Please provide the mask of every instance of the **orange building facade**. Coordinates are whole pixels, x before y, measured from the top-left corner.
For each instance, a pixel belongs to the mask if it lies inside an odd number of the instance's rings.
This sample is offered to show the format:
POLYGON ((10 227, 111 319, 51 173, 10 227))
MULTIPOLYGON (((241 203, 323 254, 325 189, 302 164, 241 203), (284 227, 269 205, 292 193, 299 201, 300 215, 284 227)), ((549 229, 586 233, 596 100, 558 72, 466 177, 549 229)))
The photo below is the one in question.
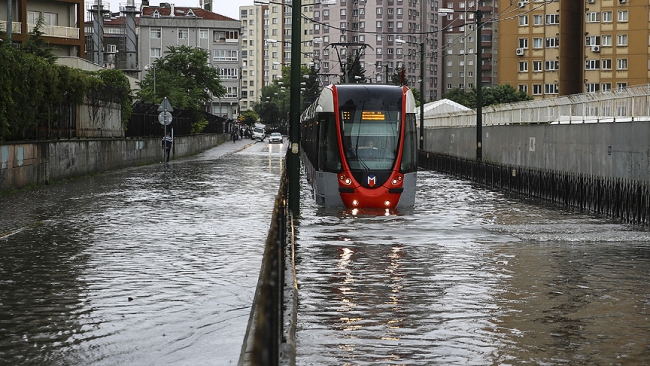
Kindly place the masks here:
POLYGON ((650 79, 650 5, 647 1, 631 0, 562 0, 549 2, 540 0, 519 0, 507 16, 501 15, 498 28, 499 38, 498 74, 499 84, 509 84, 528 93, 536 99, 541 99, 586 92, 608 91, 647 83, 650 79))

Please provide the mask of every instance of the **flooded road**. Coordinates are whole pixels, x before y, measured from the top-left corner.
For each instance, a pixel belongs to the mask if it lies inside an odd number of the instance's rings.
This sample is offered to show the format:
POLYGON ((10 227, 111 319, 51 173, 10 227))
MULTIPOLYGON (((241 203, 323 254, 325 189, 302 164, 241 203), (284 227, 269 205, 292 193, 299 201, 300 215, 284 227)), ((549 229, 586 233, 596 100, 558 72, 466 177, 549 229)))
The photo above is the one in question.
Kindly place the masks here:
POLYGON ((284 162, 280 147, 258 142, 239 152, 251 140, 229 142, 195 157, 73 180, 0 198, 0 365, 237 365, 251 308, 274 203, 284 162))
POLYGON ((296 343, 296 365, 557 365, 650 365, 650 235, 594 216, 568 212, 542 205, 524 203, 452 178, 430 172, 419 172, 416 205, 413 210, 396 215, 354 215, 350 212, 326 209, 314 205, 308 190, 303 190, 303 205, 296 250, 297 276, 299 286, 296 343))

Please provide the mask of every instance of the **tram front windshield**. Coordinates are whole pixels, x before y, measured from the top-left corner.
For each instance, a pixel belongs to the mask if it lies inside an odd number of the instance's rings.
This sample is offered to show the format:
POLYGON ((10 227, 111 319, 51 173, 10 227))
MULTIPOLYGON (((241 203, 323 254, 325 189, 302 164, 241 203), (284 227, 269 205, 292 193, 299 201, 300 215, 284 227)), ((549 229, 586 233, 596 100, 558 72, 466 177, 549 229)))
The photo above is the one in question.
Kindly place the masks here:
POLYGON ((390 170, 394 165, 398 150, 400 130, 400 115, 399 104, 390 105, 369 102, 353 104, 350 100, 339 109, 345 155, 351 170, 390 170))

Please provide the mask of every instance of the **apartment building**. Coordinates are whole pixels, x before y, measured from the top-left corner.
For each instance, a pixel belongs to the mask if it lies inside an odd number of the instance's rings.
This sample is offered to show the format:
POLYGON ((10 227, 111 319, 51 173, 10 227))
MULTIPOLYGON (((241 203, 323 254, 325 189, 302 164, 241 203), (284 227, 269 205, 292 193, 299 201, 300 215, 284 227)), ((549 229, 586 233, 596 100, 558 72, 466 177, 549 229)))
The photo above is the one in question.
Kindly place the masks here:
POLYGON ((24 44, 38 23, 39 19, 43 19, 42 39, 51 46, 53 54, 57 56, 69 56, 84 57, 84 30, 83 26, 84 12, 84 0, 11 0, 11 6, 7 0, 0 0, 0 39, 7 41, 9 37, 7 24, 11 23, 11 42, 17 44, 24 44))
POLYGON ((648 83, 650 75, 650 40, 648 2, 631 0, 586 0, 582 1, 564 0, 556 1, 520 0, 510 10, 510 16, 499 22, 499 84, 509 83, 537 99, 541 99, 584 92, 608 91, 613 89, 648 83))
MULTIPOLYGON (((291 0, 281 2, 269 2, 252 6, 243 6, 239 8, 242 33, 242 76, 241 111, 252 109, 254 103, 261 102, 261 89, 282 78, 282 67, 291 65, 293 10, 291 0)), ((302 6, 301 19, 301 65, 314 65, 313 34, 313 28, 311 18, 314 7, 313 3, 302 6)), ((288 85, 284 88, 288 93, 288 85)))
POLYGON ((313 37, 323 41, 314 44, 314 56, 320 65, 320 69, 324 83, 337 83, 342 81, 348 54, 356 55, 360 51, 359 63, 364 70, 366 78, 373 83, 389 83, 392 75, 396 70, 405 69, 406 83, 410 86, 419 88, 419 78, 424 77, 424 94, 426 102, 439 98, 440 59, 437 51, 439 26, 438 1, 426 0, 421 1, 411 0, 336 0, 333 6, 324 2, 314 4, 313 21, 313 37), (425 76, 420 75, 421 43, 425 44, 425 76))
POLYGON ((440 53, 442 57, 442 95, 453 89, 469 90, 478 85, 477 77, 479 64, 483 88, 495 85, 497 78, 497 46, 498 42, 496 30, 497 24, 497 14, 496 1, 490 0, 481 1, 467 0, 448 0, 443 3, 444 8, 439 9, 442 20, 442 30, 440 53), (479 48, 480 41, 481 55, 480 62, 476 61, 479 48), (478 14, 482 15, 480 21, 476 18, 478 14), (477 24, 482 26, 477 30, 477 24))
POLYGON ((176 7, 172 4, 162 2, 159 6, 142 6, 138 24, 139 34, 138 48, 139 68, 146 72, 154 72, 147 66, 153 64, 154 60, 164 56, 168 47, 182 45, 201 48, 207 50, 209 55, 208 62, 210 66, 218 69, 224 86, 227 90, 227 94, 220 98, 215 97, 207 109, 213 114, 229 118, 236 118, 239 114, 240 80, 240 21, 199 8, 189 7, 176 7))
MULTIPOLYGON (((420 72, 420 43, 425 42, 425 100, 439 99, 438 83, 439 79, 438 36, 438 1, 394 0, 318 0, 301 5, 301 65, 313 66, 317 69, 322 84, 346 82, 343 76, 348 55, 352 55, 364 70, 367 82, 384 84, 388 82, 394 72, 405 68, 407 85, 419 88, 420 72)), ((255 61, 248 52, 248 65, 256 61, 263 64, 254 71, 263 73, 262 86, 280 77, 282 65, 289 65, 291 61, 292 23, 292 0, 285 0, 249 7, 240 7, 242 27, 247 27, 248 38, 257 35, 257 42, 263 42, 263 53, 255 55, 255 61), (262 17, 250 19, 251 15, 262 17)))

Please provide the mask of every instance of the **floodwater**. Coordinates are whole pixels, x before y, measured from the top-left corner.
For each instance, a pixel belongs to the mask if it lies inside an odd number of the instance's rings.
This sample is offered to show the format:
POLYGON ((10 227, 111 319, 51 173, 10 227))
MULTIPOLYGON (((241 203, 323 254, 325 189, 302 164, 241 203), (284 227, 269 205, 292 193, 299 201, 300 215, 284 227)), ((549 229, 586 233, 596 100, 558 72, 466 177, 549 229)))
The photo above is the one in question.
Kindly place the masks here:
POLYGON ((411 211, 390 215, 369 215, 321 208, 313 204, 308 190, 303 190, 302 218, 299 223, 296 256, 298 295, 296 346, 296 365, 650 365, 650 233, 594 216, 514 199, 450 177, 431 172, 419 172, 416 205, 411 211))
POLYGON ((250 140, 228 142, 195 157, 101 174, 0 197, 0 365, 222 365, 237 364, 245 334, 260 269, 265 241, 284 163, 280 145, 257 143, 238 153, 250 140))

